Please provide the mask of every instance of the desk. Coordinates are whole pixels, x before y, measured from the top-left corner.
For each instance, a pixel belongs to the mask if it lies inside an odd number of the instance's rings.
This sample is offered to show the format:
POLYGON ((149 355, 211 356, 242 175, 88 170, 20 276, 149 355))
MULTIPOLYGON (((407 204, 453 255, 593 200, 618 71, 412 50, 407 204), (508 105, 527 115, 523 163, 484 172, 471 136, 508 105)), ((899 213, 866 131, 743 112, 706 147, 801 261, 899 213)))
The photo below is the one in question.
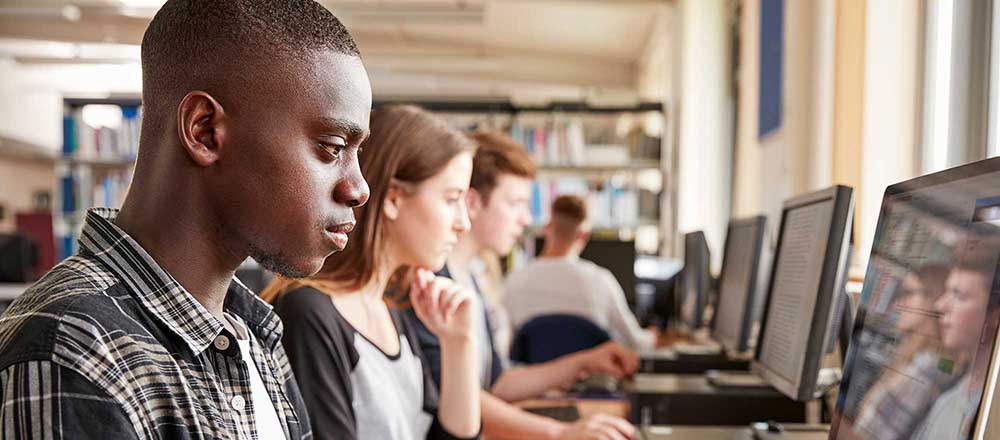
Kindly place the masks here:
POLYGON ((626 391, 630 398, 629 420, 635 422, 645 419, 652 425, 694 425, 705 426, 712 425, 745 426, 758 421, 773 420, 784 423, 806 423, 806 403, 793 401, 771 387, 714 387, 704 376, 686 375, 637 374, 632 383, 626 384, 626 391))
POLYGON ((790 430, 783 433, 773 433, 763 432, 758 435, 749 427, 731 427, 709 426, 702 427, 686 426, 659 426, 655 425, 646 428, 637 438, 637 440, 827 440, 829 427, 824 425, 787 425, 790 430))
POLYGON ((569 397, 557 398, 535 399, 519 402, 515 405, 521 408, 545 407, 558 406, 566 406, 575 405, 583 419, 597 414, 602 414, 625 418, 627 417, 629 405, 627 399, 581 399, 569 397))
POLYGON ((646 427, 636 438, 636 440, 754 440, 754 435, 752 431, 749 427, 704 427, 682 426, 654 426, 646 427))
MULTIPOLYGON (((748 426, 685 426, 653 425, 646 427, 636 440, 827 440, 828 432, 797 432, 796 427, 816 425, 784 424, 791 429, 783 434, 767 434, 763 437, 755 437, 753 429, 748 426)), ((630 403, 625 400, 603 399, 580 399, 568 397, 560 398, 534 399, 520 402, 515 405, 522 408, 576 405, 580 414, 584 418, 598 414, 605 414, 624 418, 628 415, 630 403)), ((827 430, 829 425, 824 425, 827 430)))
POLYGON ((664 348, 683 343, 691 343, 692 339, 688 336, 673 330, 667 330, 657 335, 656 348, 664 348))

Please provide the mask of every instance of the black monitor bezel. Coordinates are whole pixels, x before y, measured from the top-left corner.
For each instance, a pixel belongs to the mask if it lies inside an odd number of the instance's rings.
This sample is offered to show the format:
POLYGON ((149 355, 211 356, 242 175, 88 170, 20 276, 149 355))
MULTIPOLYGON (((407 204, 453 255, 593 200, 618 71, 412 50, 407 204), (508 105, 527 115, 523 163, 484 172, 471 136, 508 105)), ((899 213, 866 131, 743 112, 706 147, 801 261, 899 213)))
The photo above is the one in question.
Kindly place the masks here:
POLYGON ((711 271, 711 252, 704 231, 694 231, 684 234, 684 265, 680 278, 680 288, 676 298, 675 305, 678 321, 684 329, 694 331, 706 325, 704 317, 709 298, 712 278, 711 271), (702 278, 699 282, 700 288, 696 296, 695 313, 695 323, 686 322, 683 312, 683 306, 687 289, 688 277, 691 273, 688 264, 692 247, 692 240, 697 240, 698 252, 703 252, 704 261, 699 264, 701 269, 697 275, 702 278))
POLYGON ((766 302, 761 318, 761 329, 752 366, 753 371, 779 391, 796 401, 807 401, 813 399, 819 372, 825 352, 827 333, 832 329, 834 297, 837 293, 839 282, 848 269, 847 250, 853 221, 854 195, 853 188, 838 185, 829 188, 794 197, 785 201, 783 205, 778 238, 766 294, 766 302), (831 199, 834 204, 820 279, 816 302, 811 319, 809 342, 804 347, 806 351, 802 369, 799 373, 799 382, 798 386, 777 374, 760 360, 761 351, 767 336, 767 321, 776 281, 775 276, 784 238, 785 226, 788 210, 831 199))
POLYGON ((760 309, 755 305, 763 298, 758 298, 764 289, 759 289, 761 271, 760 267, 763 258, 764 238, 766 234, 767 218, 763 215, 731 220, 728 226, 723 255, 722 266, 719 276, 717 299, 712 322, 712 337, 725 349, 741 353, 750 349, 750 339, 754 322, 758 318, 753 312, 760 309), (718 315, 723 300, 722 287, 724 285, 727 265, 732 263, 729 251, 734 228, 753 227, 754 231, 752 241, 750 275, 744 294, 747 298, 741 316, 740 330, 736 344, 729 344, 718 335, 718 315))

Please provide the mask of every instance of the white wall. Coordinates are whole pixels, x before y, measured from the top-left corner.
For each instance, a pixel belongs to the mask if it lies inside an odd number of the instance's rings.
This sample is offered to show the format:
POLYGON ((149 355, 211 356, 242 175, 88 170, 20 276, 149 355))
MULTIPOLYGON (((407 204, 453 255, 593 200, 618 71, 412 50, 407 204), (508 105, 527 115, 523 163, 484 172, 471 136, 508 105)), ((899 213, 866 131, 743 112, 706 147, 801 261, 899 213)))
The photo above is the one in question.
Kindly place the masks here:
POLYGON ((859 254, 861 267, 866 263, 870 253, 882 197, 887 186, 918 175, 917 155, 919 150, 918 144, 921 73, 920 50, 922 46, 920 19, 921 9, 908 0, 873 0, 867 2, 865 85, 861 171, 862 191, 856 197, 860 244, 859 254))
POLYGON ((735 216, 744 217, 763 213, 768 216, 771 228, 776 231, 779 224, 782 202, 792 196, 832 185, 832 138, 834 43, 834 0, 785 2, 784 29, 783 102, 782 121, 778 129, 762 139, 758 139, 760 0, 745 0, 740 20, 741 37, 739 79, 739 115, 736 152, 737 162, 733 202, 735 216))
POLYGON ((677 98, 672 107, 677 111, 678 147, 678 229, 681 233, 704 229, 713 257, 713 266, 716 271, 721 264, 721 256, 731 205, 733 98, 730 93, 730 31, 728 25, 727 1, 721 0, 681 0, 676 3, 679 35, 676 62, 680 71, 674 90, 677 98))
POLYGON ((0 60, 0 135, 17 139, 54 151, 60 150, 62 142, 62 120, 63 110, 62 99, 66 96, 103 96, 110 93, 123 94, 138 94, 141 90, 141 73, 138 64, 120 65, 20 65, 7 60, 0 60))

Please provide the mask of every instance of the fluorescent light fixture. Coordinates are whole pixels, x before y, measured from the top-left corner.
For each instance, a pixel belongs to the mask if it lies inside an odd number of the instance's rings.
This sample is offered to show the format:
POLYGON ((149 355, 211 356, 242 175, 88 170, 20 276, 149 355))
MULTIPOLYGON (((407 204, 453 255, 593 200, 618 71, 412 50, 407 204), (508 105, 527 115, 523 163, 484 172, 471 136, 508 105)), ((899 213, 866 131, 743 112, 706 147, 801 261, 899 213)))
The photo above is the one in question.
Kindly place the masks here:
POLYGON ((57 5, 23 6, 0 6, 0 16, 4 16, 24 18, 51 18, 58 17, 73 22, 79 21, 81 17, 81 11, 79 7, 75 5, 70 4, 62 6, 57 5))
POLYGON ((421 24, 434 23, 446 24, 459 23, 465 24, 472 23, 482 23, 485 19, 485 6, 482 2, 463 1, 459 0, 455 1, 363 1, 352 0, 328 2, 328 6, 333 13, 347 22, 353 21, 376 22, 397 22, 405 24, 417 23, 421 24))
POLYGON ((108 64, 137 63, 140 59, 140 47, 135 45, 100 43, 77 43, 15 39, 0 39, 0 57, 12 58, 22 63, 35 64, 55 63, 108 64))

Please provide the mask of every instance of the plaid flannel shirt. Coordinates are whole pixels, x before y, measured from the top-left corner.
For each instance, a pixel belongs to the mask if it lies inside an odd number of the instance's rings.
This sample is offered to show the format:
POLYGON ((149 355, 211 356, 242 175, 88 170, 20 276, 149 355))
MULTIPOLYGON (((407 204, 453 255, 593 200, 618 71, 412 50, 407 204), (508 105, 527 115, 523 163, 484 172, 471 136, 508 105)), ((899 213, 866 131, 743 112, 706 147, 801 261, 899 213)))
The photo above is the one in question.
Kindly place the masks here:
MULTIPOLYGON (((95 209, 88 212, 80 240, 80 252, 57 265, 11 305, 0 319, 0 391, 3 405, 0 415, 0 437, 7 439, 155 438, 174 439, 257 439, 248 369, 242 360, 235 336, 146 253, 139 244, 113 224, 116 210, 95 209)), ((227 293, 224 311, 242 318, 259 343, 253 344, 252 356, 288 439, 312 438, 302 399, 281 344, 282 323, 266 304, 235 279, 227 293)))

